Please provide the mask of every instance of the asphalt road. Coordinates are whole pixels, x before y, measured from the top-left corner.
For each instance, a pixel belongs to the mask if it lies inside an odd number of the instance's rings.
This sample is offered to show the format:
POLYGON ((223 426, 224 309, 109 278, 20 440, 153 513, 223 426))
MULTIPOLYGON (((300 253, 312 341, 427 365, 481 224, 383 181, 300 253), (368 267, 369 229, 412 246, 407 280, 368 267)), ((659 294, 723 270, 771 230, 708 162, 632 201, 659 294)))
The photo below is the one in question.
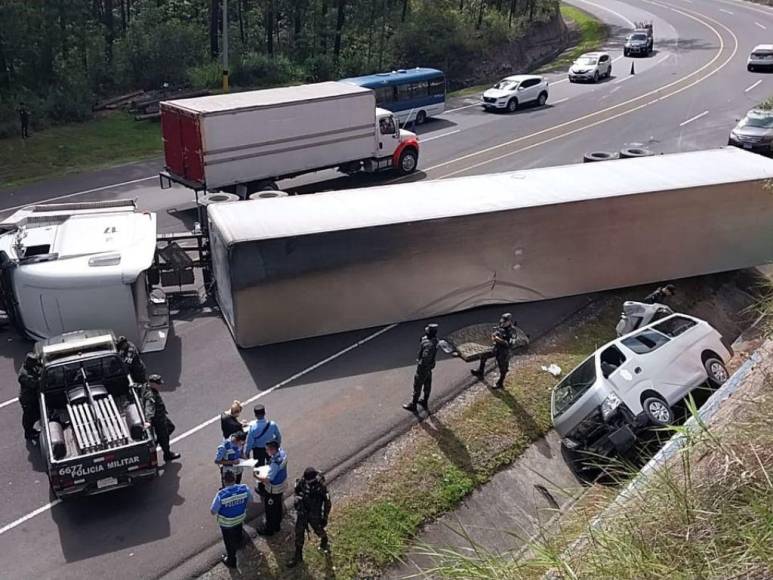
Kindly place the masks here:
MULTIPOLYGON (((0 332, 0 456, 3 467, 0 482, 0 549, 3 578, 75 578, 106 576, 116 579, 157 577, 199 554, 210 554, 220 535, 207 510, 219 476, 212 462, 220 427, 210 421, 234 399, 260 399, 283 428, 293 478, 309 463, 335 474, 415 420, 399 407, 410 391, 416 346, 424 321, 248 350, 238 350, 218 315, 192 314, 176 318, 166 351, 146 357, 149 368, 166 376, 165 398, 178 429, 176 447, 183 455, 182 461, 164 469, 160 479, 148 485, 70 503, 52 502, 37 451, 27 449, 22 441, 15 372, 30 344, 7 332, 0 332)), ((613 78, 595 85, 569 84, 562 75, 552 75, 547 107, 526 108, 511 115, 485 113, 472 101, 462 100, 441 117, 419 128, 422 141, 420 173, 407 179, 438 178, 578 162, 586 151, 644 145, 660 153, 723 146, 736 118, 773 91, 773 75, 746 72, 745 60, 754 44, 771 41, 773 10, 732 0, 672 0, 668 1, 572 0, 577 6, 596 14, 612 26, 613 78), (621 57, 622 37, 635 20, 653 20, 657 51, 649 58, 635 59, 635 75, 629 75, 632 59, 621 57)), ((158 162, 145 162, 35 185, 2 196, 0 216, 17 206, 44 200, 136 198, 141 207, 159 212, 160 229, 168 232, 191 224, 192 193, 181 188, 160 191, 157 180, 158 162)), ((584 296, 548 302, 515 305, 508 308, 532 335, 544 333, 593 297, 584 296)), ((454 396, 470 384, 467 366, 456 360, 441 360, 434 381, 437 400, 454 396)), ((330 171, 279 185, 303 193, 371 184, 373 179, 343 178, 330 171)), ((503 308, 495 306, 440 318, 443 333, 480 321, 494 321, 503 308)))

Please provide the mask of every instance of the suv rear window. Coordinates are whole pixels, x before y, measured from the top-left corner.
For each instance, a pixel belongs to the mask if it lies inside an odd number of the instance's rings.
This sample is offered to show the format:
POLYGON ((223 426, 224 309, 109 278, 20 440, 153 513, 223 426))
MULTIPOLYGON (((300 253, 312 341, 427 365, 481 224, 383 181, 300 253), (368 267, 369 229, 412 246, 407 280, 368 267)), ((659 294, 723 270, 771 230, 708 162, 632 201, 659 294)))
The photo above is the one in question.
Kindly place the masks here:
POLYGON ((622 340, 622 344, 637 354, 645 354, 653 351, 659 348, 668 342, 669 338, 653 330, 649 329, 641 332, 635 335, 622 340))
POLYGON ((655 329, 669 337, 674 338, 680 335, 697 324, 694 320, 679 316, 675 316, 664 321, 654 326, 655 329))

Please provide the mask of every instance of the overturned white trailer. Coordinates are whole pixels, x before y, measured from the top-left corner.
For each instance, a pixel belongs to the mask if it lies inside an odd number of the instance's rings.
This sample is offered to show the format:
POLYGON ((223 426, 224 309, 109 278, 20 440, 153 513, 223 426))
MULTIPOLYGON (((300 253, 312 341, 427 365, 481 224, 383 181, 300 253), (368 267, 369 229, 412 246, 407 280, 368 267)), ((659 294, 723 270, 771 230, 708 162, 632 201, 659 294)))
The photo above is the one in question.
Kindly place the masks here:
POLYGON ((773 161, 735 148, 722 149, 624 160, 526 170, 509 173, 352 190, 308 196, 218 204, 209 210, 210 244, 219 305, 239 347, 247 347, 439 315, 489 304, 539 300, 747 267, 773 261, 773 193, 766 185, 773 176, 773 161))

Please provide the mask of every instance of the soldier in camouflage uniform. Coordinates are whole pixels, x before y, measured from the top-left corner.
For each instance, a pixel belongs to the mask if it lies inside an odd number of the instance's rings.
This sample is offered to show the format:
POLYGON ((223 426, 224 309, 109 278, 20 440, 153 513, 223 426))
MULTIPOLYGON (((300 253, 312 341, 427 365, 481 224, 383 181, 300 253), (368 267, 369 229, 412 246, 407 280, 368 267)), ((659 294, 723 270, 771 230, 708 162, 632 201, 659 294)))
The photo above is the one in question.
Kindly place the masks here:
POLYGON ((297 515, 295 530, 295 551, 293 559, 288 563, 288 567, 293 567, 303 561, 303 548, 307 529, 311 528, 320 539, 320 550, 327 553, 329 549, 329 542, 326 529, 331 508, 331 501, 326 485, 324 476, 312 467, 308 467, 304 472, 302 479, 296 481, 295 490, 295 507, 297 515))
POLYGON ((417 356, 417 366, 414 380, 412 401, 403 405, 404 409, 415 412, 418 404, 428 410, 428 402, 431 390, 432 382, 432 370, 435 368, 438 345, 437 330, 438 332, 438 325, 433 323, 428 325, 425 329, 425 334, 422 338, 417 356))
POLYGON ((138 384, 143 384, 147 382, 147 375, 145 366, 141 358, 138 350, 136 346, 124 336, 120 336, 117 341, 117 349, 120 356, 126 366, 133 381, 138 384))
POLYGON ((42 366, 38 358, 33 353, 28 353, 24 363, 18 374, 18 381, 20 386, 19 397, 19 401, 22 408, 22 423, 25 439, 33 444, 37 443, 39 433, 34 427, 35 422, 40 419, 40 410, 38 398, 39 388, 39 383, 41 378, 42 366))
POLYGON ((494 388, 503 388, 505 378, 509 369, 509 363, 511 351, 511 346, 514 336, 514 328, 515 324, 510 313, 505 313, 500 318, 498 326, 494 328, 491 338, 493 343, 493 349, 491 353, 483 355, 480 359, 479 368, 470 372, 479 379, 483 379, 485 372, 485 365, 488 359, 493 356, 496 360, 500 376, 494 388))

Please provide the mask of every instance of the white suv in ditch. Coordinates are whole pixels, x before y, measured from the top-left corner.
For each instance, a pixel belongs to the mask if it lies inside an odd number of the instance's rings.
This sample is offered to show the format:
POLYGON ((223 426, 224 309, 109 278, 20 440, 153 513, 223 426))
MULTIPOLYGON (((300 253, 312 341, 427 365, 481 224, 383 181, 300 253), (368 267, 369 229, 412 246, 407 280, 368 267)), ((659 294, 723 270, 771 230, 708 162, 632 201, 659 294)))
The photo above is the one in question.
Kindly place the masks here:
POLYGON ((512 113, 521 105, 533 102, 540 106, 544 105, 548 98, 548 82, 544 77, 533 75, 513 75, 503 79, 491 88, 485 91, 482 96, 482 106, 487 110, 505 110, 512 113))
POLYGON ((608 456, 629 449, 636 440, 636 432, 650 425, 668 425, 674 421, 673 406, 684 398, 694 389, 707 382, 716 388, 729 378, 725 365, 733 355, 722 341, 719 333, 705 321, 683 314, 673 314, 608 343, 599 349, 565 377, 554 389, 551 400, 552 421, 566 448, 583 450, 598 455, 608 456))

